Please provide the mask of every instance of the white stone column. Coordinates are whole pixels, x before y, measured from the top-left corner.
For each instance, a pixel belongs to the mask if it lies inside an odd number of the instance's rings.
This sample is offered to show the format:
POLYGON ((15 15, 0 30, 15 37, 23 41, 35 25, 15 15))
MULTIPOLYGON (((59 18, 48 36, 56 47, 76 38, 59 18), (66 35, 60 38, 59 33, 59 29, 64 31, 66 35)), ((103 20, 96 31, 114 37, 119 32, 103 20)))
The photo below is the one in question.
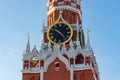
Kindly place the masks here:
POLYGON ((40 71, 40 80, 44 80, 43 77, 44 79, 43 75, 44 77, 44 71, 40 71))
POLYGON ((84 66, 85 64, 85 60, 86 60, 84 55, 84 66))
POLYGON ((39 70, 40 68, 40 59, 39 61, 39 70))
POLYGON ((29 58, 29 63, 28 68, 30 71, 30 60, 29 58))
POLYGON ((75 63, 76 57, 74 57, 74 65, 75 67, 75 63))
POLYGON ((70 69, 70 80, 73 80, 73 71, 74 70, 70 69))

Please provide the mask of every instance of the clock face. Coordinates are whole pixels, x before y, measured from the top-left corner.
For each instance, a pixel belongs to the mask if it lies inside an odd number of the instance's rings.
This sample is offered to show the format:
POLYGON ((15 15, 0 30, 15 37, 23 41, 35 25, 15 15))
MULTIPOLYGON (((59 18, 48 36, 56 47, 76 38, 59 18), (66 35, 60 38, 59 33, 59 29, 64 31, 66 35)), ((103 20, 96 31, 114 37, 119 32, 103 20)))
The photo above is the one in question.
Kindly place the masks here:
POLYGON ((32 60, 33 63, 35 63, 39 60, 38 57, 33 57, 32 60))
POLYGON ((48 39, 49 41, 54 44, 58 43, 61 44, 67 43, 72 37, 73 33, 72 27, 68 24, 63 22, 58 22, 56 23, 51 26, 50 27, 48 30, 48 35, 47 33, 48 39))

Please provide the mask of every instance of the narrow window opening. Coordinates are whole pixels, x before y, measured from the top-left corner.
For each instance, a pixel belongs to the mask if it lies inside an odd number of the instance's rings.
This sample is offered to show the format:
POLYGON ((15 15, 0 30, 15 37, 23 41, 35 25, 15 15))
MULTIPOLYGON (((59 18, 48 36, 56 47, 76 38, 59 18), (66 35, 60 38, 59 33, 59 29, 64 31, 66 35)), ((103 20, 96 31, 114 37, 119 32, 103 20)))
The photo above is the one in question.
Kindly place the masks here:
POLYGON ((72 80, 77 80, 76 77, 75 73, 74 75, 74 79, 72 80))
POLYGON ((60 66, 59 62, 56 62, 55 65, 55 70, 58 71, 60 67, 60 66))

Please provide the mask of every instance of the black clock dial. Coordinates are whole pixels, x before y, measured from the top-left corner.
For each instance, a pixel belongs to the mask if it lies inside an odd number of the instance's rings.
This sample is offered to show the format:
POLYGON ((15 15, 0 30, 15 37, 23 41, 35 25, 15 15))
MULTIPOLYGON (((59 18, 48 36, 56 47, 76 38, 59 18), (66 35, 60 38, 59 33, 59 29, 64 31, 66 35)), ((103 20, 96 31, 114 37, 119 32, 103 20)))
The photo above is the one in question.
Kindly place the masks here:
POLYGON ((48 31, 48 38, 50 41, 51 42, 55 44, 56 43, 65 43, 69 41, 72 36, 72 30, 71 26, 70 26, 67 24, 62 22, 58 22, 60 23, 57 23, 50 27, 50 29, 48 31))

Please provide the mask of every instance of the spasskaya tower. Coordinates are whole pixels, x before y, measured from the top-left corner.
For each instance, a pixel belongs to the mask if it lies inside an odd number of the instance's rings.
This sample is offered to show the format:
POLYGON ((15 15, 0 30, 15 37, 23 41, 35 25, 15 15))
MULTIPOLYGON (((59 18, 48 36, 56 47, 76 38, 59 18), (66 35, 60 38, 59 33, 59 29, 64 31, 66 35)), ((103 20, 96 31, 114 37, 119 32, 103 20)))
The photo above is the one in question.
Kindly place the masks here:
POLYGON ((22 74, 22 80, 100 80, 99 77, 98 67, 96 61, 95 55, 91 47, 89 37, 89 31, 87 31, 87 34, 85 34, 82 26, 82 12, 80 2, 82 0, 48 0, 47 6, 46 11, 47 9, 47 24, 46 26, 43 21, 42 29, 43 32, 41 49, 39 50, 38 51, 35 45, 31 51, 30 46, 30 40, 28 35, 28 38, 26 48, 26 49, 23 53, 23 60, 22 58, 23 64, 23 69, 21 70, 22 74))

